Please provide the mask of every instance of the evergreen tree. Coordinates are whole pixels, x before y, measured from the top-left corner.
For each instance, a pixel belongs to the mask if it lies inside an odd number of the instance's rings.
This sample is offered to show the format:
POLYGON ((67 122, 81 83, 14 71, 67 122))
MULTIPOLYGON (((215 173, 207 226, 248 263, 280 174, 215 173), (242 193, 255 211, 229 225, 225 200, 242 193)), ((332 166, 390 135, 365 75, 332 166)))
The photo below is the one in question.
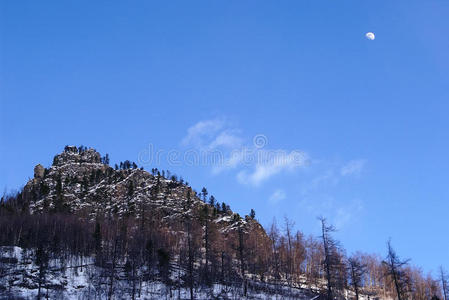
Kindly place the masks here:
POLYGON ((223 202, 222 201, 221 207, 221 211, 226 214, 227 212, 227 207, 225 203, 223 202))
POLYGON ((109 156, 107 153, 103 158, 102 156, 101 162, 104 164, 109 165, 109 156))
POLYGON ((255 210, 253 209, 251 209, 250 213, 250 217, 253 219, 255 219, 256 213, 255 215, 255 210))
POLYGON ((215 197, 212 195, 211 195, 209 200, 209 204, 213 207, 215 206, 215 201, 216 203, 215 197))
POLYGON ((204 187, 203 187, 201 192, 202 196, 202 199, 205 203, 207 198, 208 193, 207 189, 204 187))
POLYGON ((128 196, 132 196, 134 193, 134 184, 131 180, 128 186, 128 196))
POLYGON ((56 185, 55 187, 56 197, 54 201, 54 211, 57 212, 62 212, 65 210, 63 190, 62 182, 60 174, 57 179, 56 185))

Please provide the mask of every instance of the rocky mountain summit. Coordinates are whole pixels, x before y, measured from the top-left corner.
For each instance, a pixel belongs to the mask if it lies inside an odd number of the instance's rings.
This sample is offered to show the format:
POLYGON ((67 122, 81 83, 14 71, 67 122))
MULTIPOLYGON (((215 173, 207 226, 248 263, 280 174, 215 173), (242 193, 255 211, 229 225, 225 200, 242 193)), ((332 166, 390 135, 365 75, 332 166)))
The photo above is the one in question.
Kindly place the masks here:
POLYGON ((53 212, 58 211, 74 213, 87 220, 95 220, 98 216, 108 218, 134 216, 138 219, 145 218, 144 213, 160 216, 161 220, 169 224, 179 222, 180 218, 199 218, 201 214, 206 208, 211 211, 214 222, 219 225, 221 232, 236 231, 239 227, 245 231, 258 231, 262 236, 266 236, 264 229, 256 220, 248 216, 241 218, 239 214, 233 213, 227 205, 217 203, 207 204, 205 199, 201 200, 200 195, 181 179, 174 176, 167 180, 156 168, 150 173, 137 167, 135 163, 127 161, 114 168, 109 165, 109 156, 102 157, 95 149, 71 146, 66 146, 63 152, 55 156, 52 164, 48 169, 39 164, 34 169, 34 178, 28 181, 23 190, 23 198, 28 200, 26 209, 32 214, 48 211, 53 212))

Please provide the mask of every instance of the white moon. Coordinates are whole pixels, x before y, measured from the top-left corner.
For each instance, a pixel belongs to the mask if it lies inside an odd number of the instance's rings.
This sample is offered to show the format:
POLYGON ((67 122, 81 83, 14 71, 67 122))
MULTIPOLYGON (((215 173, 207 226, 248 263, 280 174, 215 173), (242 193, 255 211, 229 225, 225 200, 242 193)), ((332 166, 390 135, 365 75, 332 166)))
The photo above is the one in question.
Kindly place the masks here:
POLYGON ((369 33, 365 33, 367 34, 365 35, 367 39, 372 40, 376 39, 375 38, 375 37, 374 33, 370 32, 367 32, 369 33))

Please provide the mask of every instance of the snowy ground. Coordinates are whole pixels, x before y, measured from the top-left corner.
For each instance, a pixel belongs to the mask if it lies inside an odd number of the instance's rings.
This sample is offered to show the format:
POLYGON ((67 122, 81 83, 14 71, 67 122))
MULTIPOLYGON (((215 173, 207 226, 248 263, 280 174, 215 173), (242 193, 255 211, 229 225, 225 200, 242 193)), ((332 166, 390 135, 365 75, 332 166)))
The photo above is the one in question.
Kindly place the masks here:
MULTIPOLYGON (((106 299, 110 290, 109 275, 106 271, 94 266, 91 258, 79 258, 66 260, 56 259, 50 259, 41 293, 43 298, 54 299, 106 299)), ((24 250, 18 247, 0 247, 0 299, 36 299, 38 294, 39 278, 39 267, 34 263, 34 250, 24 250)), ((309 299, 313 299, 315 296, 302 290, 285 287, 275 287, 251 281, 247 297, 242 297, 242 287, 216 284, 211 287, 199 287, 194 290, 195 299, 309 299)), ((159 281, 143 282, 136 283, 134 291, 136 299, 190 299, 190 293, 188 289, 180 287, 170 287, 159 281)), ((114 299, 130 299, 133 292, 132 284, 128 281, 120 278, 120 274, 117 274, 113 286, 114 299)))

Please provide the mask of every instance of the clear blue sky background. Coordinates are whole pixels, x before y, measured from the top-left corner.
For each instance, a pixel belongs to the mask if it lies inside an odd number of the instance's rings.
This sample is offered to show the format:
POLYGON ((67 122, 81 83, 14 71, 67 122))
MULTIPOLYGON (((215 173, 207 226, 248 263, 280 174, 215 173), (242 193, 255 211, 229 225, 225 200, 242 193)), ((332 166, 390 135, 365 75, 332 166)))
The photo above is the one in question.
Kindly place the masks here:
POLYGON ((277 168, 258 184, 241 180, 256 170, 258 164, 240 165, 216 174, 210 165, 189 166, 185 164, 172 166, 166 161, 144 167, 169 169, 185 178, 198 190, 204 185, 218 200, 228 202, 233 209, 243 214, 255 207, 260 222, 267 226, 275 216, 280 223, 285 215, 294 220, 297 228, 308 234, 318 235, 317 215, 324 215, 339 228, 338 236, 349 253, 358 250, 383 254, 389 236, 401 257, 409 257, 426 271, 434 270, 441 264, 449 268, 449 238, 447 234, 449 203, 448 113, 449 109, 449 4, 446 0, 344 1, 94 1, 0 1, 0 123, 1 129, 0 188, 11 190, 24 185, 38 162, 50 166, 53 156, 67 144, 87 145, 111 156, 112 162, 128 159, 137 161, 140 153, 152 144, 155 149, 184 151, 205 146, 221 133, 228 139, 218 148, 228 153, 232 147, 251 147, 253 135, 262 134, 268 138, 267 150, 302 151, 309 157, 306 165, 277 168), (367 40, 364 36, 369 30, 377 34, 374 41, 367 40), (186 140, 189 128, 201 136, 186 140))

